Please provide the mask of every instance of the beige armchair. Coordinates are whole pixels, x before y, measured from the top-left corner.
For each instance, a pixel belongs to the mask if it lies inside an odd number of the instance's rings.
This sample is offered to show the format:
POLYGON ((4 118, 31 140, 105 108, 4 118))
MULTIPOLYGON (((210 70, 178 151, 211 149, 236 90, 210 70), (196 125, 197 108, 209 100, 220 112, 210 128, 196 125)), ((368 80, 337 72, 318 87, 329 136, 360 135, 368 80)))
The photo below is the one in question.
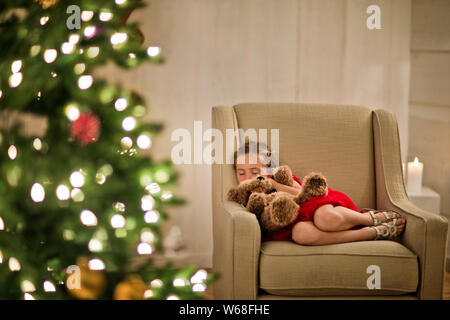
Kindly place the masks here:
POLYGON ((226 129, 279 129, 280 163, 289 165, 299 178, 314 170, 323 172, 327 177, 330 187, 345 193, 351 198, 358 208, 374 208, 391 209, 404 213, 408 219, 406 229, 399 242, 391 241, 367 241, 319 246, 304 246, 289 242, 261 241, 260 228, 256 217, 241 206, 226 200, 226 191, 237 183, 232 164, 213 164, 213 237, 214 241, 213 270, 222 276, 214 285, 214 299, 321 299, 325 298, 344 299, 442 299, 448 223, 445 218, 420 209, 410 202, 406 193, 402 172, 397 122, 394 114, 386 110, 371 110, 362 106, 276 103, 246 103, 230 107, 212 107, 212 125, 223 132, 225 138, 226 129), (367 284, 373 270, 379 267, 380 288, 369 289, 367 284))

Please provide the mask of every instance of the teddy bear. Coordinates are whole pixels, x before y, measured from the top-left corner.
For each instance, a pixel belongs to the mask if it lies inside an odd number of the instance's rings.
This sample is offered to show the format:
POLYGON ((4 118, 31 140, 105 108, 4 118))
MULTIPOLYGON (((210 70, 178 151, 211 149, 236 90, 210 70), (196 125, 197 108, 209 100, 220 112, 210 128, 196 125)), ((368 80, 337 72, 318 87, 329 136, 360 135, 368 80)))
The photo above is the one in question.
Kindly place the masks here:
MULTIPOLYGON (((297 216, 300 205, 306 202, 312 197, 326 195, 328 192, 328 187, 326 179, 321 173, 311 172, 302 179, 302 187, 298 194, 294 195, 284 192, 278 192, 273 188, 271 180, 263 176, 259 176, 242 182, 228 191, 227 199, 238 203, 246 207, 248 211, 256 215, 262 230, 268 232, 272 232, 280 229, 292 223, 297 216)), ((276 182, 289 186, 294 186, 291 169, 287 166, 280 166, 276 170, 272 177, 276 182)))

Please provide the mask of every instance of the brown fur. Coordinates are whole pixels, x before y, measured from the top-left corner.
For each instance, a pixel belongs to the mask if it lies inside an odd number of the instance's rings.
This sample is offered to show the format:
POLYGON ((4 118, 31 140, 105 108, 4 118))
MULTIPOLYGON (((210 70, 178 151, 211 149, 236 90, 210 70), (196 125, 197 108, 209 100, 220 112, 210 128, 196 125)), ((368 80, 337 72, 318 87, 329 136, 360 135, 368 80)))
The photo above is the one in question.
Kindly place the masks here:
MULTIPOLYGON (((266 231, 276 231, 288 225, 294 221, 297 216, 300 204, 307 202, 312 197, 326 195, 328 191, 327 182, 325 178, 321 173, 312 172, 303 178, 301 191, 296 196, 283 192, 274 192, 271 181, 261 176, 256 178, 244 181, 237 186, 229 190, 227 195, 227 199, 241 204, 257 216, 262 229, 266 231)), ((272 178, 279 183, 290 186, 294 186, 291 169, 287 166, 279 166, 272 178)))

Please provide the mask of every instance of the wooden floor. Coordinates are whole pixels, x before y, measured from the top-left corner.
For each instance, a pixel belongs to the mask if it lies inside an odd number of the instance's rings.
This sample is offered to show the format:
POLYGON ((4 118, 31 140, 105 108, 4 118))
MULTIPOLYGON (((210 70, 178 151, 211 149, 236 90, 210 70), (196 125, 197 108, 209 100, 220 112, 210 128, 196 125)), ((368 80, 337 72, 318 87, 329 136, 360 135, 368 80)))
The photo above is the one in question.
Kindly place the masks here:
MULTIPOLYGON (((450 300, 450 272, 446 272, 445 274, 444 291, 444 300, 450 300)), ((209 287, 206 292, 206 294, 205 299, 210 300, 214 299, 212 289, 212 287, 209 287)))

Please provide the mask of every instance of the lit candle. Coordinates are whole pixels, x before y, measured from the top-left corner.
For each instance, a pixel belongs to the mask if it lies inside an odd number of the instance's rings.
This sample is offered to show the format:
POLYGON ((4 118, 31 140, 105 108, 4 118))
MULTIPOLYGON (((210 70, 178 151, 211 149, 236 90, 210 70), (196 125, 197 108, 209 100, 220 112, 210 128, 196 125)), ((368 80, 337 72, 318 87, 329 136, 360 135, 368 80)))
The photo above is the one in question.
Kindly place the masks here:
POLYGON ((424 163, 420 163, 417 157, 415 157, 414 162, 408 162, 407 186, 407 188, 409 193, 419 193, 421 190, 422 186, 423 164, 424 163))

